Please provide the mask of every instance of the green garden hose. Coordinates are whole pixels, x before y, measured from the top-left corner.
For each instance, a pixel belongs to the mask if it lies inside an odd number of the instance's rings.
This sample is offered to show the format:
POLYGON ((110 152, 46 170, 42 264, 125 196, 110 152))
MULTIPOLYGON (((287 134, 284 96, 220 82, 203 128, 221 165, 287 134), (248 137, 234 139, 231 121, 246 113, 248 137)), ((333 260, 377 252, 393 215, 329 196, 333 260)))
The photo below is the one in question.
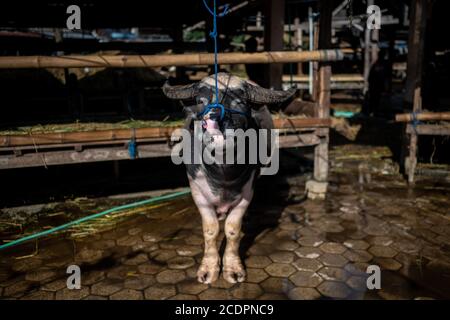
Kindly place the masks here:
POLYGON ((66 229, 74 225, 100 217, 114 212, 136 207, 165 200, 169 200, 189 194, 190 190, 181 191, 140 201, 124 205, 119 206, 91 215, 72 221, 51 229, 39 232, 8 242, 4 244, 0 245, 0 250, 2 250, 25 242, 31 240, 46 236, 53 233, 66 229))

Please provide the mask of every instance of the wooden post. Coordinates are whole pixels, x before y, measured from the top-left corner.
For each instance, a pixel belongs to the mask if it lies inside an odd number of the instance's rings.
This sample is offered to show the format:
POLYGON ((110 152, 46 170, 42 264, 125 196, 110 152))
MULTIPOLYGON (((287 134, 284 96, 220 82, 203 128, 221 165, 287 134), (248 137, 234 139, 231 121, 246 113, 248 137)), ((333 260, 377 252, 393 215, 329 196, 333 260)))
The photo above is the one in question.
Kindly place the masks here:
MULTIPOLYGON (((410 132, 409 151, 409 155, 407 159, 406 158, 407 163, 405 163, 405 167, 407 170, 408 179, 408 183, 413 184, 414 182, 415 171, 417 164, 418 135, 416 131, 410 132)), ((413 112, 417 113, 421 111, 422 107, 421 91, 420 87, 416 87, 414 94, 413 112)))
MULTIPOLYGON (((283 50, 284 20, 285 6, 285 0, 265 0, 265 14, 264 37, 264 46, 266 51, 278 51, 283 50)), ((283 66, 280 64, 271 64, 266 67, 265 86, 269 88, 281 89, 282 85, 282 70, 283 66)))
MULTIPOLYGON (((320 139, 320 143, 315 147, 314 158, 314 180, 308 181, 306 186, 308 197, 312 199, 324 199, 327 191, 329 165, 328 160, 329 128, 322 128, 315 131, 320 139)), ((330 100, 330 89, 331 67, 330 63, 320 63, 318 74, 318 102, 317 117, 322 118, 329 118, 330 100)), ((324 0, 321 0, 319 4, 320 14, 318 30, 318 48, 331 48, 331 42, 332 6, 324 0)))
MULTIPOLYGON (((421 87, 422 77, 422 68, 426 26, 427 8, 430 0, 412 0, 411 5, 411 14, 408 44, 407 71, 407 77, 405 87, 405 96, 404 101, 406 105, 413 105, 413 112, 418 114, 422 109, 421 87)), ((418 135, 414 129, 408 136, 405 129, 404 136, 404 146, 402 151, 403 155, 409 155, 403 161, 405 173, 406 173, 410 184, 414 184, 414 176, 417 163, 418 135), (409 149, 405 150, 407 145, 409 149)))
MULTIPOLYGON (((295 38, 296 50, 298 51, 302 51, 303 43, 303 33, 302 28, 300 23, 300 19, 298 17, 294 19, 295 38)), ((297 75, 303 75, 302 64, 303 63, 298 63, 297 66, 297 75)))
POLYGON ((410 25, 408 39, 407 73, 405 88, 405 102, 410 105, 414 104, 415 89, 421 85, 422 70, 424 46, 426 24, 427 8, 428 0, 411 0, 411 12, 410 25))
MULTIPOLYGON (((365 28, 364 43, 364 64, 363 68, 364 82, 364 87, 363 92, 365 95, 368 91, 369 87, 369 77, 371 65, 371 31, 366 24, 365 28)), ((368 0, 367 5, 373 5, 373 0, 368 0)))

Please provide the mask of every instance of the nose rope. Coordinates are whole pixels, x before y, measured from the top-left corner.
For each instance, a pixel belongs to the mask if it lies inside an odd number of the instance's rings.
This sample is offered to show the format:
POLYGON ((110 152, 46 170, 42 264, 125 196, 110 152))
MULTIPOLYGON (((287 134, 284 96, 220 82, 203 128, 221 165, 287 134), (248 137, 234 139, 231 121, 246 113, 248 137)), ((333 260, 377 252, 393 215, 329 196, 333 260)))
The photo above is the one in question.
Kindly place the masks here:
POLYGON ((218 51, 217 38, 218 34, 217 29, 217 16, 222 17, 228 13, 229 5, 227 4, 224 5, 224 11, 218 14, 217 13, 217 7, 216 0, 214 0, 213 5, 213 9, 210 8, 206 2, 206 0, 203 0, 204 5, 209 13, 213 16, 213 31, 209 32, 210 37, 214 39, 214 59, 215 81, 215 103, 209 103, 205 108, 205 109, 198 114, 199 117, 203 116, 209 112, 214 109, 220 109, 220 121, 222 121, 224 117, 226 112, 234 114, 240 114, 246 116, 248 115, 243 112, 236 110, 225 108, 223 104, 219 102, 218 74, 218 51))

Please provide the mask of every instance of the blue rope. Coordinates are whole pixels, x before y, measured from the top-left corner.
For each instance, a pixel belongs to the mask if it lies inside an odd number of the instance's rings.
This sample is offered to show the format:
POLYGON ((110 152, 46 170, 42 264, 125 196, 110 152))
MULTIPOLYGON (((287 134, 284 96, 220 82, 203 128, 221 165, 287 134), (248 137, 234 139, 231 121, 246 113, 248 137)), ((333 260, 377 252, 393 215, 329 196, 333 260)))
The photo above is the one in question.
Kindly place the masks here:
POLYGON ((412 113, 412 119, 411 123, 414 131, 417 136, 418 134, 417 129, 417 125, 421 124, 422 123, 421 121, 417 119, 417 115, 418 113, 414 111, 412 113))
POLYGON ((219 101, 218 75, 218 51, 217 38, 218 34, 217 29, 217 17, 222 17, 227 14, 229 9, 229 5, 227 4, 224 5, 224 11, 218 14, 216 0, 214 0, 214 5, 213 9, 210 8, 205 0, 203 0, 204 5, 209 13, 213 16, 213 30, 209 33, 210 37, 214 39, 214 59, 215 81, 215 103, 209 103, 202 112, 199 113, 198 116, 202 116, 209 112, 210 110, 220 108, 220 120, 223 120, 226 111, 227 112, 247 116, 247 114, 243 112, 236 110, 225 108, 219 101))

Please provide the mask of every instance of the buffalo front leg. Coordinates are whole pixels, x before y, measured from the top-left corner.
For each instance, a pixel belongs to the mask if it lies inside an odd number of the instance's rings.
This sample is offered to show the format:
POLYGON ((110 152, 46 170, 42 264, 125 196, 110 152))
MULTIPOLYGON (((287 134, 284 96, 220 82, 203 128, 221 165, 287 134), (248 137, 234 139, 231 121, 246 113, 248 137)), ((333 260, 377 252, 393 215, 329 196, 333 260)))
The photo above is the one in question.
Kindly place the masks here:
POLYGON ((246 273, 239 256, 240 233, 241 231, 242 219, 248 207, 250 201, 244 198, 243 198, 238 205, 231 210, 225 222, 225 233, 227 241, 223 261, 223 276, 225 280, 231 283, 241 282, 245 280, 246 273))
POLYGON ((220 269, 220 259, 217 247, 217 239, 219 232, 219 223, 214 208, 210 205, 208 203, 202 193, 195 187, 191 185, 192 195, 201 215, 204 240, 204 255, 197 273, 197 278, 199 282, 207 284, 211 283, 217 280, 220 269))

